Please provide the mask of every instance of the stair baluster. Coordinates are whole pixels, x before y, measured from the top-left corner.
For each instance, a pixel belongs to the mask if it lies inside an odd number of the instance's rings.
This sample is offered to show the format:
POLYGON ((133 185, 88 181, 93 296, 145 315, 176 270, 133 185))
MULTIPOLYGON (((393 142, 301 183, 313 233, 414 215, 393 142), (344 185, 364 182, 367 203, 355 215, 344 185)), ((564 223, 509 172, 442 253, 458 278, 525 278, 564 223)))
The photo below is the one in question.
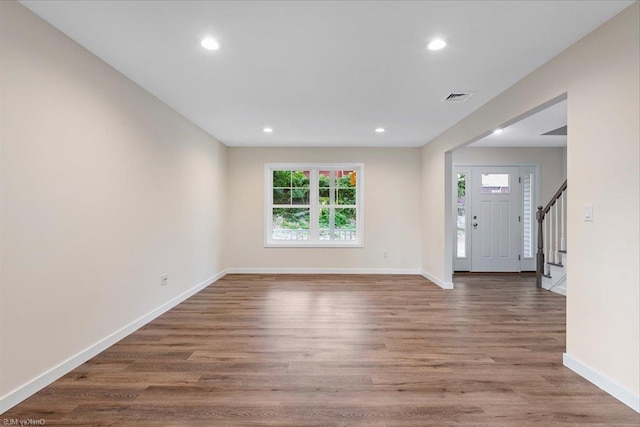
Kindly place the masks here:
POLYGON ((560 199, 562 204, 561 205, 561 225, 560 244, 560 248, 562 251, 566 251, 566 240, 565 236, 566 216, 566 206, 565 208, 566 200, 566 190, 562 195, 560 199))
POLYGON ((556 227, 554 231, 553 242, 553 259, 556 264, 561 264, 560 259, 560 253, 558 253, 558 249, 560 249, 560 225, 558 224, 560 221, 560 217, 558 214, 558 206, 559 204, 556 200, 554 212, 553 216, 556 220, 556 227))
MULTIPOLYGON (((547 263, 552 262, 557 262, 554 256, 553 247, 553 211, 549 210, 547 213, 549 224, 549 239, 546 241, 549 242, 547 248, 547 263)), ((549 267, 549 273, 551 273, 551 267, 549 267)))

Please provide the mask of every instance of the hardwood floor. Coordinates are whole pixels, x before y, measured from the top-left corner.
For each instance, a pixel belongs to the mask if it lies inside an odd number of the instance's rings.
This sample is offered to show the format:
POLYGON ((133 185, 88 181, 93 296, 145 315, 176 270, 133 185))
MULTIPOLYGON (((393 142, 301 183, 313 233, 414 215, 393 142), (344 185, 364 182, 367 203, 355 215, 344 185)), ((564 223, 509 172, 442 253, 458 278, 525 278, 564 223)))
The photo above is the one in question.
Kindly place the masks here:
POLYGON ((498 426, 549 425, 639 425, 639 415, 561 365, 565 345, 565 297, 535 287, 533 275, 495 275, 457 275, 455 290, 445 291, 419 276, 365 276, 229 275, 120 342, 4 414, 0 419, 44 419, 47 425, 174 426, 280 425, 285 426, 415 426, 460 424, 498 426))

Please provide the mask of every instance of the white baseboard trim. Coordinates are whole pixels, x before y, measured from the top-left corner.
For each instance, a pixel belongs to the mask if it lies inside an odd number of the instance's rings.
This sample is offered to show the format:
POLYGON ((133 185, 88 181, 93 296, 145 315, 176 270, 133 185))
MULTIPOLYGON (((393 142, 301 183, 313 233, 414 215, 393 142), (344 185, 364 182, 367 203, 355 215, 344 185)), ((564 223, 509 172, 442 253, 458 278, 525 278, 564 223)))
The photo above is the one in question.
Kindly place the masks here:
POLYGON ((171 309, 177 305, 223 277, 228 273, 224 270, 209 278, 148 313, 68 359, 21 386, 0 397, 0 415, 63 376, 143 326, 171 309))
POLYGON ((417 269, 403 269, 367 268, 363 269, 351 268, 330 268, 332 269, 326 268, 227 268, 227 274, 375 274, 386 275, 390 274, 409 275, 419 275, 420 271, 417 269))
POLYGON ((573 371, 634 410, 640 413, 640 395, 634 393, 605 375, 591 368, 582 362, 566 353, 563 353, 563 365, 573 371))
POLYGON ((440 287, 444 289, 454 289, 454 285, 453 282, 445 282, 437 278, 431 274, 423 270, 422 269, 421 274, 422 276, 440 287))
POLYGON ((566 283, 566 272, 561 278, 556 281, 552 281, 554 280, 549 278, 543 277, 542 284, 542 288, 562 295, 566 297, 567 293, 566 294, 566 289, 561 286, 566 283))
POLYGON ((558 286, 556 286, 552 288, 551 287, 550 291, 557 293, 566 297, 567 295, 566 289, 562 288, 558 286))

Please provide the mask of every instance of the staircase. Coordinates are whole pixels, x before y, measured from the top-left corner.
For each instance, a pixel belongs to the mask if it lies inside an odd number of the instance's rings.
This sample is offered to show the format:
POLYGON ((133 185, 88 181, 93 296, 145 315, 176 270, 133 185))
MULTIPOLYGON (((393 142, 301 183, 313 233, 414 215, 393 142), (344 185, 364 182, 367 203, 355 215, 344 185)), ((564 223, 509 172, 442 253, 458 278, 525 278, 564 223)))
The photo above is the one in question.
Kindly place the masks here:
POLYGON ((540 287, 566 296, 567 289, 566 284, 566 268, 567 262, 566 239, 566 205, 567 181, 565 181, 560 188, 545 207, 539 206, 536 216, 538 224, 538 249, 536 259, 537 266, 536 277, 536 285, 540 287))
POLYGON ((542 288, 561 294, 566 296, 566 277, 567 255, 566 251, 558 251, 560 255, 558 260, 554 263, 547 262, 546 264, 548 268, 547 272, 542 274, 542 288))

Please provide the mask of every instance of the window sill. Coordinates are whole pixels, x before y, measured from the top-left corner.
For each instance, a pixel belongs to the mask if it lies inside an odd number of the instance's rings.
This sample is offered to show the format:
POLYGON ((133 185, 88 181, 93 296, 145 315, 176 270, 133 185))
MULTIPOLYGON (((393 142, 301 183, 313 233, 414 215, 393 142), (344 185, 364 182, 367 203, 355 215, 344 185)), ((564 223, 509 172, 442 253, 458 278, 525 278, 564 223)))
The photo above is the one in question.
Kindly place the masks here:
POLYGON ((264 244, 265 248, 364 248, 364 243, 359 242, 347 243, 341 243, 331 242, 325 243, 311 242, 307 243, 279 242, 269 242, 264 244))

